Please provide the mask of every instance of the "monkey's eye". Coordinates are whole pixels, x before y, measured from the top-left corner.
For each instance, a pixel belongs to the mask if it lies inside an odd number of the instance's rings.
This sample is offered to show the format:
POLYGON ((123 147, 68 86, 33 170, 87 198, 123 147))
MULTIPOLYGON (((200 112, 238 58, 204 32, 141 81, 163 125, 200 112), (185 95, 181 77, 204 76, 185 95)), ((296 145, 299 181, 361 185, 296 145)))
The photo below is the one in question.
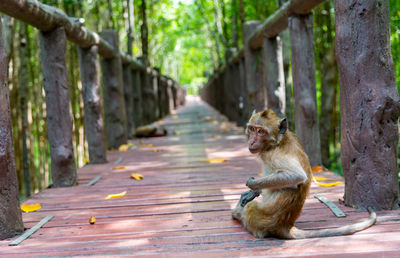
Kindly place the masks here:
POLYGON ((256 130, 256 128, 252 126, 248 126, 248 131, 251 132, 255 132, 256 130))
POLYGON ((258 128, 257 133, 259 135, 265 135, 266 133, 266 131, 264 129, 260 128, 258 128))

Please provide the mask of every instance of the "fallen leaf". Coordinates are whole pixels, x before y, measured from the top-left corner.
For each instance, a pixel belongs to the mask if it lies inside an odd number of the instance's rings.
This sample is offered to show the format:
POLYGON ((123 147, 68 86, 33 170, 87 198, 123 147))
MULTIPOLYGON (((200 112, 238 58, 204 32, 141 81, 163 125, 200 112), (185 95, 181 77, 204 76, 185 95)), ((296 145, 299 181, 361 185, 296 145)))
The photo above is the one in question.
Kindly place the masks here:
POLYGON ((183 134, 183 132, 174 130, 173 133, 175 135, 179 135, 183 134))
POLYGON ((119 170, 126 169, 126 167, 124 166, 118 166, 116 167, 111 168, 114 170, 119 170))
POLYGON ((210 163, 220 163, 225 162, 228 160, 224 158, 215 158, 213 159, 200 159, 200 161, 206 161, 210 163))
POLYGON ((344 199, 342 198, 340 198, 338 199, 339 203, 344 204, 344 199))
POLYGON ((143 179, 143 175, 139 174, 132 173, 131 175, 130 175, 132 179, 138 180, 142 180, 143 179))
POLYGON ((90 225, 91 224, 95 224, 96 220, 97 219, 93 216, 91 216, 89 220, 90 225))
POLYGON ((85 157, 83 160, 85 163, 89 163, 90 162, 88 158, 85 157))
POLYGON ((122 192, 117 194, 111 194, 109 195, 105 198, 106 200, 109 199, 123 197, 125 194, 126 196, 127 191, 122 192))
POLYGON ((324 187, 330 187, 338 185, 343 184, 342 182, 338 181, 330 183, 322 183, 318 182, 316 178, 314 176, 314 182, 318 185, 324 187))
POLYGON ((221 135, 214 135, 213 138, 216 139, 220 139, 221 137, 221 135))
POLYGON ((315 179, 321 181, 333 181, 335 180, 331 179, 323 177, 318 177, 314 176, 315 179))
POLYGON ((159 152, 161 150, 157 149, 153 149, 152 151, 155 152, 159 152))
POLYGON ((123 144, 119 146, 118 151, 126 151, 130 149, 130 147, 134 146, 134 144, 123 144))
POLYGON ((156 146, 153 144, 142 144, 138 146, 141 148, 145 148, 152 147, 156 146))
POLYGON ((312 168, 312 172, 324 172, 324 170, 322 166, 315 166, 312 168))
POLYGON ((261 173, 259 173, 258 176, 261 177, 264 175, 261 173))
POLYGON ((41 207, 40 203, 35 203, 37 204, 25 204, 21 205, 21 210, 26 213, 32 212, 37 210, 41 209, 41 207))

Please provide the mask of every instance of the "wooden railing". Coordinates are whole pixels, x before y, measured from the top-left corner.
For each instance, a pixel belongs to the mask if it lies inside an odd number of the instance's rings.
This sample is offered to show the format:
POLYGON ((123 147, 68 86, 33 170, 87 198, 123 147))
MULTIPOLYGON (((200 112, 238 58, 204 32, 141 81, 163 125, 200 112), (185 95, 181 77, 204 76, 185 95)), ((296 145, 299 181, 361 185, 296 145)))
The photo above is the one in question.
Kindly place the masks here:
MULTIPOLYGON (((340 83, 341 149, 342 166, 346 181, 345 204, 365 208, 369 206, 379 209, 394 209, 398 200, 398 167, 397 162, 398 138, 398 120, 400 112, 400 101, 395 82, 394 69, 390 48, 389 19, 389 2, 375 0, 351 2, 335 0, 336 35, 335 44, 340 83)), ((244 48, 215 72, 201 90, 202 99, 240 125, 245 125, 253 110, 272 109, 280 116, 285 116, 285 86, 281 44, 278 34, 288 27, 290 36, 291 55, 294 101, 294 114, 295 132, 309 157, 312 166, 321 165, 320 142, 316 97, 312 8, 324 1, 320 0, 289 0, 267 19, 263 22, 254 21, 246 22, 243 28, 244 48)))
MULTIPOLYGON (((140 61, 128 55, 119 49, 117 31, 107 30, 98 34, 85 28, 80 19, 68 17, 63 11, 34 0, 0 0, 0 12, 22 21, 38 29, 39 33, 41 59, 46 102, 48 137, 50 147, 52 179, 54 188, 75 185, 77 177, 72 135, 73 123, 65 57, 67 39, 77 44, 78 48, 84 105, 86 134, 89 152, 90 163, 107 163, 106 148, 117 148, 133 136, 136 127, 147 124, 169 114, 171 110, 184 103, 185 92, 174 80, 161 74, 159 70, 145 65, 140 61), (103 94, 103 101, 101 101, 98 56, 100 54, 103 94), (104 106, 105 121, 103 122, 103 111, 102 102, 104 106)), ((0 192, 0 240, 22 230, 22 223, 18 206, 18 186, 15 175, 15 164, 12 144, 6 72, 6 62, 0 35, 0 97, 1 101, 0 138, 0 188, 7 192, 0 192)))

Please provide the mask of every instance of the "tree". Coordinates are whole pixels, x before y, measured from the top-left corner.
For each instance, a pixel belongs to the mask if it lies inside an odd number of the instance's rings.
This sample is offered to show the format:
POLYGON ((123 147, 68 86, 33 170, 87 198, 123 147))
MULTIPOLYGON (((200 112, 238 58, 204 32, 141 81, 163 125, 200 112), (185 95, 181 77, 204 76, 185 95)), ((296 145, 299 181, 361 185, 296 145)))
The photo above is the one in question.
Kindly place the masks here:
POLYGON ((340 101, 341 115, 341 124, 342 164, 346 183, 345 188, 345 204, 364 208, 371 207, 378 209, 397 209, 399 191, 397 158, 398 152, 398 120, 400 113, 399 97, 395 81, 394 70, 389 38, 389 6, 387 1, 365 0, 351 6, 342 1, 335 1, 336 35, 336 56, 338 63, 341 97, 340 101))
POLYGON ((0 20, 0 98, 0 149, 3 151, 0 151, 0 187, 2 190, 0 196, 0 239, 8 238, 20 233, 24 230, 22 219, 21 211, 19 207, 18 182, 16 174, 11 125, 10 114, 10 109, 8 95, 7 70, 7 63, 5 50, 2 39, 1 28, 1 17, 0 20))

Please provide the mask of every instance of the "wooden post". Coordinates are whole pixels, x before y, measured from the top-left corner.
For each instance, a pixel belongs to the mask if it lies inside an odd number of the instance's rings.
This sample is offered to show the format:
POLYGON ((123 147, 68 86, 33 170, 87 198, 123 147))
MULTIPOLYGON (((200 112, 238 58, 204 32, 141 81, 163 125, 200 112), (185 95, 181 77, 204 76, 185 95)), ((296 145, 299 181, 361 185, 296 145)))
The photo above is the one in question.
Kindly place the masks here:
POLYGON ((240 113, 241 113, 243 108, 243 104, 241 98, 241 93, 240 72, 240 66, 239 62, 233 62, 229 67, 229 72, 232 79, 232 98, 230 99, 231 103, 230 105, 231 107, 231 119, 237 123, 237 124, 241 124, 240 117, 241 117, 240 113))
POLYGON ((124 64, 123 67, 123 84, 124 92, 125 108, 126 112, 127 130, 127 137, 129 138, 133 138, 135 134, 134 113, 135 112, 134 107, 134 100, 132 82, 132 73, 131 68, 129 64, 124 64))
POLYGON ((173 104, 174 109, 177 109, 178 105, 177 94, 177 88, 173 81, 171 81, 171 88, 172 92, 173 104))
POLYGON ((137 127, 143 125, 142 116, 143 111, 142 110, 142 97, 141 80, 140 71, 138 70, 133 70, 132 73, 132 85, 133 99, 134 111, 133 115, 134 119, 134 125, 137 127))
POLYGON ((239 125, 243 126, 247 126, 246 125, 250 117, 252 110, 250 110, 249 97, 246 81, 245 62, 244 58, 240 58, 239 63, 240 86, 240 97, 239 102, 240 116, 240 120, 239 125))
POLYGON ((161 118, 162 109, 160 107, 160 100, 161 88, 159 85, 159 70, 157 67, 158 70, 151 70, 150 74, 151 78, 152 85, 150 86, 152 87, 151 89, 153 93, 154 99, 154 108, 155 106, 154 112, 152 118, 152 122, 156 121, 157 119, 161 118))
POLYGON ((104 127, 102 112, 102 106, 100 92, 100 88, 99 67, 97 53, 98 55, 98 46, 93 46, 88 48, 83 48, 79 47, 78 51, 80 66, 82 86, 82 93, 84 104, 84 113, 85 131, 89 152, 89 159, 91 164, 99 164, 107 162, 106 155, 104 127))
POLYGON ((39 32, 41 58, 46 104, 48 137, 50 148, 52 176, 54 187, 62 187, 71 186, 76 184, 77 177, 72 138, 72 130, 73 124, 66 65, 65 57, 66 47, 66 35, 63 27, 59 27, 49 32, 39 32))
POLYGON ((148 124, 154 121, 156 116, 157 111, 156 102, 156 93, 154 90, 154 85, 152 76, 152 72, 151 68, 148 67, 141 75, 142 89, 142 95, 143 99, 142 103, 143 119, 144 124, 148 124))
POLYGON ((106 30, 100 33, 101 35, 114 49, 115 56, 107 59, 103 57, 101 59, 102 79, 104 104, 105 117, 108 148, 112 148, 116 149, 121 145, 127 143, 127 130, 126 113, 124 99, 123 79, 122 70, 122 64, 118 49, 118 34, 113 30, 106 30))
POLYGON ((285 85, 283 68, 282 45, 279 37, 273 37, 264 39, 262 50, 262 57, 264 69, 264 76, 266 96, 267 100, 268 108, 273 110, 278 116, 283 117, 285 114, 285 85))
POLYGON ((157 101, 157 111, 158 109, 157 115, 157 119, 164 117, 164 105, 163 107, 164 100, 164 96, 163 85, 161 79, 160 69, 158 68, 154 68, 153 74, 153 78, 154 88, 156 89, 157 101))
POLYGON ((351 5, 344 1, 335 1, 336 39, 336 54, 340 78, 341 138, 342 153, 341 157, 345 180, 345 205, 367 208, 369 205, 375 209, 396 209, 398 205, 399 186, 398 181, 398 120, 400 112, 399 97, 395 80, 394 68, 390 45, 389 14, 389 1, 365 0, 351 5))
POLYGON ((2 38, 2 29, 1 17, 0 20, 0 115, 0 186, 0 240, 12 237, 23 232, 24 228, 22 220, 22 216, 19 204, 19 200, 18 181, 16 173, 12 134, 11 118, 10 114, 9 97, 9 93, 7 81, 7 60, 2 38))
POLYGON ((292 58, 292 70, 294 91, 295 103, 295 124, 296 134, 303 146, 310 160, 311 166, 321 165, 320 144, 316 98, 314 48, 313 39, 313 18, 311 13, 307 15, 300 15, 292 16, 289 20, 289 25, 291 42, 292 58))
POLYGON ((263 86, 263 75, 262 66, 260 61, 259 50, 255 50, 251 49, 249 39, 253 32, 257 31, 257 26, 260 25, 260 21, 249 21, 244 24, 243 30, 244 44, 243 49, 244 47, 245 64, 246 82, 251 109, 255 109, 258 111, 262 111, 266 107, 265 98, 265 90, 263 86))
POLYGON ((174 95, 173 90, 174 92, 173 82, 169 77, 167 81, 168 88, 169 104, 169 113, 170 115, 171 111, 175 109, 175 104, 174 95))

